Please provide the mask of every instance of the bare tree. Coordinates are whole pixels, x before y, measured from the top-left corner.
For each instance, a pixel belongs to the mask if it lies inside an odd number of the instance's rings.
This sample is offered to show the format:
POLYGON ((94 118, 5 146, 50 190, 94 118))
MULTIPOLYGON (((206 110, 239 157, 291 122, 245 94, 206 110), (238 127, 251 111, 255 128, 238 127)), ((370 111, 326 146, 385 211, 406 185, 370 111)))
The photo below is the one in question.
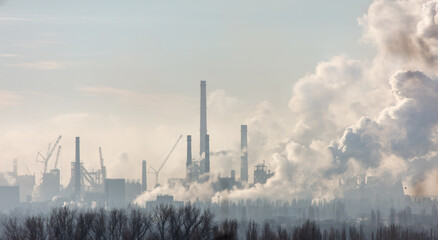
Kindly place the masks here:
POLYGON ((207 239, 211 239, 212 233, 213 223, 214 215, 211 211, 207 209, 208 210, 204 210, 202 215, 201 215, 199 228, 198 229, 195 234, 193 239, 201 239, 199 240, 207 239))
MULTIPOLYGON (((296 240, 321 240, 322 236, 319 228, 314 221, 310 221, 308 219, 302 226, 294 229, 293 234, 293 239, 296 240)), ((331 239, 330 237, 331 233, 330 232, 329 239, 331 239)))
POLYGON ((184 207, 182 207, 177 210, 176 209, 172 207, 171 209, 170 207, 169 213, 170 217, 169 218, 169 232, 172 240, 179 240, 181 239, 183 235, 182 228, 183 222, 182 224, 184 212, 184 207))
POLYGON ((94 240, 104 240, 108 238, 107 223, 107 212, 102 207, 98 212, 94 212, 95 216, 92 223, 91 224, 91 234, 90 238, 94 240))
POLYGON ((138 208, 134 208, 136 209, 131 209, 129 216, 127 231, 125 233, 124 239, 129 240, 137 240, 144 239, 147 233, 151 229, 152 223, 150 216, 146 211, 138 208))
POLYGON ((23 239, 22 232, 22 228, 19 223, 17 219, 18 218, 10 218, 3 223, 3 231, 4 239, 7 240, 19 240, 23 239))
POLYGON ((72 210, 66 206, 61 208, 57 208, 53 209, 46 224, 47 229, 49 237, 49 239, 63 239, 67 240, 69 239, 73 239, 73 234, 75 227, 75 221, 76 211, 72 210))
POLYGON ((287 229, 285 229, 280 226, 278 226, 277 231, 278 239, 281 240, 286 240, 290 239, 290 238, 287 231, 285 230, 287 229))
POLYGON ((249 240, 257 240, 258 238, 258 226, 256 222, 252 221, 251 220, 248 224, 248 227, 246 233, 246 239, 249 240))
POLYGON ((74 234, 74 237, 76 240, 91 239, 93 235, 92 232, 92 227, 96 214, 92 212, 88 211, 86 212, 79 212, 78 216, 77 217, 76 226, 74 234))
POLYGON ((24 237, 25 239, 34 240, 43 240, 47 238, 47 235, 45 227, 45 220, 46 219, 41 216, 33 216, 26 218, 23 231, 24 237))
POLYGON ((171 214, 173 210, 173 206, 165 205, 160 205, 155 209, 154 214, 152 219, 155 224, 158 231, 158 238, 162 240, 168 239, 166 237, 166 236, 170 223, 170 214, 171 214))
POLYGON ((201 219, 200 217, 201 213, 199 209, 199 208, 194 207, 189 204, 183 208, 179 209, 183 211, 182 214, 182 235, 181 239, 185 240, 189 240, 194 238, 195 233, 201 223, 201 219))
POLYGON ((123 209, 112 209, 109 214, 109 220, 108 224, 109 238, 111 240, 115 240, 122 239, 124 235, 127 223, 127 215, 125 210, 123 209))
POLYGON ((263 227, 261 238, 261 240, 265 240, 276 239, 276 235, 275 234, 272 230, 269 223, 267 222, 266 222, 263 227))
POLYGON ((216 240, 222 239, 237 240, 238 238, 238 233, 237 229, 238 225, 236 220, 230 220, 226 219, 219 225, 221 226, 215 226, 213 229, 213 239, 218 239, 216 240))

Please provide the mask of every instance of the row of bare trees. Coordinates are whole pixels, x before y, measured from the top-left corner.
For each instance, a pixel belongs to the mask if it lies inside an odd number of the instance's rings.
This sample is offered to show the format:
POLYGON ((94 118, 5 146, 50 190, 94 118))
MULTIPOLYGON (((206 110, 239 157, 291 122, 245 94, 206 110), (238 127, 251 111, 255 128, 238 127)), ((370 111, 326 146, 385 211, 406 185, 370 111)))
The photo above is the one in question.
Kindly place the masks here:
POLYGON ((122 239, 126 240, 157 239, 161 240, 168 239, 180 239, 184 240, 201 239, 210 239, 213 237, 214 215, 208 210, 201 211, 200 209, 189 205, 177 209, 169 205, 162 205, 150 213, 140 208, 134 208, 129 210, 121 209, 115 209, 108 211, 103 209, 83 211, 74 210, 67 207, 53 209, 51 213, 47 216, 42 215, 28 217, 21 219, 15 217, 11 217, 4 221, 0 239, 9 240, 20 240, 24 239, 35 240, 55 239, 76 240, 109 240, 122 239))
POLYGON ((226 239, 235 240, 239 239, 256 240, 285 240, 289 239, 298 240, 372 240, 397 239, 406 240, 410 239, 429 240, 438 239, 432 230, 428 231, 424 230, 416 231, 406 227, 391 225, 387 227, 382 225, 377 228, 369 228, 370 231, 364 230, 362 226, 343 226, 339 228, 331 227, 322 231, 314 221, 307 221, 299 227, 289 228, 278 226, 272 226, 268 223, 259 226, 256 222, 243 223, 239 224, 236 220, 225 220, 219 223, 214 221, 214 215, 208 210, 203 210, 190 205, 178 208, 168 205, 163 205, 150 212, 140 208, 120 209, 107 210, 103 209, 91 210, 77 210, 66 207, 52 209, 50 214, 24 217, 9 217, 3 220, 0 232, 0 240, 44 240, 48 239, 83 240, 147 240, 152 239, 162 240, 166 239, 179 240, 209 239, 213 240, 226 239))

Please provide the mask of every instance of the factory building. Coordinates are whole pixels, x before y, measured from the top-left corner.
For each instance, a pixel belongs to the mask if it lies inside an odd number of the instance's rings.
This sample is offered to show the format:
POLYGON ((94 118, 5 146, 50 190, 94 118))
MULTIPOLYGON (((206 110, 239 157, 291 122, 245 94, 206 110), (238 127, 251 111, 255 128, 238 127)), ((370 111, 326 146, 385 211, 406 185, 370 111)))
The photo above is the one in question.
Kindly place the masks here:
POLYGON ((29 202, 32 200, 32 196, 35 185, 35 175, 20 175, 18 176, 17 177, 17 183, 19 187, 20 195, 20 202, 29 202))
POLYGON ((171 205, 177 208, 185 206, 183 201, 174 201, 174 197, 170 195, 158 195, 156 201, 147 201, 146 204, 146 209, 152 211, 157 207, 161 206, 162 205, 171 205))
POLYGON ((247 134, 247 125, 241 125, 241 169, 240 178, 241 182, 248 182, 248 153, 247 134))
POLYGON ((139 181, 132 180, 128 180, 125 184, 126 193, 126 202, 129 203, 133 202, 142 192, 142 188, 143 188, 139 181))
POLYGON ((47 173, 43 173, 42 183, 41 183, 39 188, 40 192, 40 200, 43 201, 51 201, 55 196, 59 196, 60 192, 60 173, 59 169, 54 169, 47 173))
POLYGON ((231 176, 229 177, 225 177, 223 178, 219 176, 217 180, 213 185, 214 190, 218 192, 220 192, 224 190, 230 190, 234 188, 234 187, 241 188, 241 186, 242 184, 236 180, 235 174, 235 170, 231 170, 231 176))
POLYGON ((106 205, 109 209, 114 208, 122 208, 126 206, 126 196, 125 183, 125 179, 106 179, 105 182, 105 197, 106 205))

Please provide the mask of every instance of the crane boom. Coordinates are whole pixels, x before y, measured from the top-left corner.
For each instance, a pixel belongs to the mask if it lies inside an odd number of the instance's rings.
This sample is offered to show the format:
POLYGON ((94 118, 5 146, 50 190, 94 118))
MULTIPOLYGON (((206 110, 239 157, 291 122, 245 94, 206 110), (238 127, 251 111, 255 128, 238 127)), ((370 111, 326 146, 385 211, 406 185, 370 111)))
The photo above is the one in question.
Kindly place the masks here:
POLYGON ((54 151, 54 150, 57 146, 58 145, 60 140, 62 137, 62 135, 60 135, 57 139, 55 143, 45 159, 44 172, 45 174, 47 171, 47 169, 48 161, 52 155, 54 151))
POLYGON ((62 145, 58 146, 58 148, 56 156, 55 164, 54 165, 54 169, 57 169, 58 164, 61 151, 61 146, 62 145))
POLYGON ((178 144, 180 140, 182 137, 182 135, 180 135, 176 142, 171 149, 165 158, 163 162, 158 170, 155 170, 151 165, 150 168, 154 171, 151 173, 155 174, 155 186, 159 186, 158 181, 158 175, 161 170, 164 166, 167 161, 170 157, 172 153, 178 144))
POLYGON ((44 164, 44 169, 43 173, 46 173, 47 171, 48 162, 53 153, 55 149, 58 145, 62 136, 61 134, 57 139, 54 145, 52 146, 50 142, 49 145, 46 157, 45 157, 39 152, 38 152, 36 161, 39 162, 43 162, 44 164), (42 161, 38 161, 38 157, 40 156, 43 160, 42 161))
POLYGON ((161 170, 164 166, 167 161, 174 150, 182 137, 182 135, 180 135, 176 142, 173 146, 172 148, 167 155, 160 167, 157 171, 158 172, 162 171, 161 170))

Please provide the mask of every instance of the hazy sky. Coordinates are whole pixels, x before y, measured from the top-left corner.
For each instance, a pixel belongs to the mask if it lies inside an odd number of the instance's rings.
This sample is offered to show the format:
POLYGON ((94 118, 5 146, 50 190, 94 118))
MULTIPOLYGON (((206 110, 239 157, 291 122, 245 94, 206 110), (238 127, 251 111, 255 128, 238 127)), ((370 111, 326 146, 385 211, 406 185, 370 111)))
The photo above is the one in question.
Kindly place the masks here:
MULTIPOLYGON (((44 1, 2 0, 0 4, 0 130, 0 171, 10 170, 12 159, 19 158, 19 172, 25 172, 25 165, 33 172, 39 173, 43 166, 35 164, 35 155, 59 135, 63 134, 62 181, 66 183, 70 179, 69 164, 73 160, 74 136, 82 136, 82 158, 88 168, 98 168, 98 147, 102 146, 110 177, 140 178, 140 160, 145 159, 156 166, 180 134, 193 134, 194 152, 198 152, 199 118, 199 80, 207 80, 209 101, 208 118, 208 130, 211 135, 212 151, 226 150, 238 147, 240 125, 249 120, 261 102, 267 101, 281 115, 289 115, 288 103, 295 81, 313 71, 319 62, 344 54, 354 59, 367 60, 375 51, 361 42, 362 31, 356 20, 366 12, 370 0, 308 1, 304 0, 276 1, 73 1, 44 1), (124 169, 130 173, 120 174, 124 169)), ((183 167, 185 144, 183 140, 175 152, 174 161, 165 171, 178 173, 178 168, 183 167)), ((237 160, 228 167, 236 169, 239 165, 237 160)))

